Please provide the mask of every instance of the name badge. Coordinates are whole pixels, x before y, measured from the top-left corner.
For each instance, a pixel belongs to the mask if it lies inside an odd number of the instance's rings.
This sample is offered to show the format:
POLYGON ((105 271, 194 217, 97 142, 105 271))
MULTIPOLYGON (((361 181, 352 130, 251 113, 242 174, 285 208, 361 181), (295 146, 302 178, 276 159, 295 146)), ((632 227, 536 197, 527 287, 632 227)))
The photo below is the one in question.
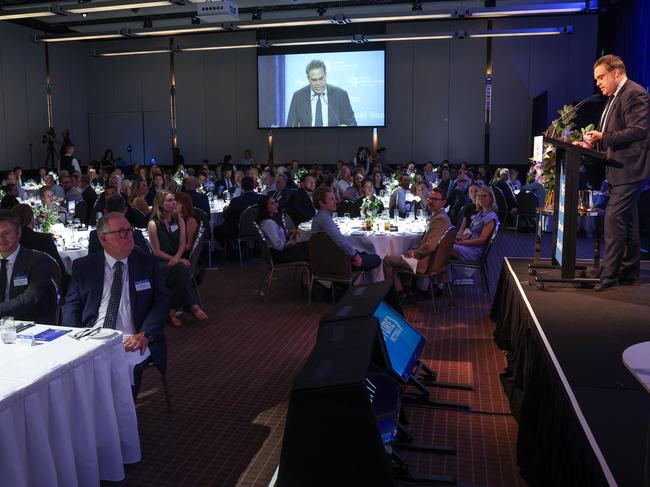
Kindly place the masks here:
POLYGON ((145 280, 137 281, 134 283, 136 291, 140 292, 141 291, 151 289, 151 285, 149 280, 147 279, 143 279, 145 280))
POLYGON ((178 230, 179 226, 176 224, 174 224, 170 226, 170 232, 172 232, 172 233, 178 230))
POLYGON ((28 278, 27 274, 22 276, 15 276, 13 280, 13 283, 14 287, 27 286, 28 284, 28 278))

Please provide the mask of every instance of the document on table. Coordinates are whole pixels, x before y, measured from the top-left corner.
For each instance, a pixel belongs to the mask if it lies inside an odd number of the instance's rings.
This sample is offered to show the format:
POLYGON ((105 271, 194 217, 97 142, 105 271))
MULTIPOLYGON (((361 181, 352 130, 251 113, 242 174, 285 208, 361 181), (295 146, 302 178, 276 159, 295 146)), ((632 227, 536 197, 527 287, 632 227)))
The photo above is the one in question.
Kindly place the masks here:
POLYGON ((404 255, 402 255, 402 259, 408 264, 414 274, 416 273, 417 266, 418 260, 414 258, 407 257, 404 255))

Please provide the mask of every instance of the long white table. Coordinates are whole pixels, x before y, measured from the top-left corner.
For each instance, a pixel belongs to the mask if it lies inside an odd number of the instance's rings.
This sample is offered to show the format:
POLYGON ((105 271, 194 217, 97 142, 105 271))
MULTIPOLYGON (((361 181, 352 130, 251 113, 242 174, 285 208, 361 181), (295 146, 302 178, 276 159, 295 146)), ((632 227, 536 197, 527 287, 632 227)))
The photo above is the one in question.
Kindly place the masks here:
MULTIPOLYGON (((120 332, 116 332, 111 338, 78 341, 67 336, 31 347, 0 343, 0 485, 15 487, 45 486, 54 487, 96 486, 103 480, 119 481, 124 478, 124 464, 137 463, 141 457, 137 420, 130 386, 131 382, 120 332)), ((37 333, 51 327, 39 325, 24 332, 37 333)))

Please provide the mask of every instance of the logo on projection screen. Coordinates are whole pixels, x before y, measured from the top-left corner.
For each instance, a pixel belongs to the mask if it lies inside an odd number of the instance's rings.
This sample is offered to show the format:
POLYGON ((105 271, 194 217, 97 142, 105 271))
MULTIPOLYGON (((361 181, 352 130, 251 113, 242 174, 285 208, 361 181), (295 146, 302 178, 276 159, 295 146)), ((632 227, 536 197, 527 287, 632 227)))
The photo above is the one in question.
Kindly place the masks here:
POLYGON ((385 316, 381 323, 381 327, 382 333, 386 341, 396 342, 403 331, 403 328, 396 320, 389 316, 385 316))

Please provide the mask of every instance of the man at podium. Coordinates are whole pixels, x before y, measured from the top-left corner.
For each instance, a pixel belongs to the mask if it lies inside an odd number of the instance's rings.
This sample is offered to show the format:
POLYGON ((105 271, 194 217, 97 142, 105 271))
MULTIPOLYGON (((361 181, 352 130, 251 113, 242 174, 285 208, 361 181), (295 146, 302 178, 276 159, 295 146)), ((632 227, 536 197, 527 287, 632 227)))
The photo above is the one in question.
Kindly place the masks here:
POLYGON ((626 78, 626 69, 622 59, 614 55, 605 55, 594 63, 594 76, 597 86, 609 98, 600 119, 597 130, 587 132, 584 137, 585 146, 605 152, 608 158, 607 179, 610 185, 610 195, 605 214, 605 251, 600 281, 595 290, 602 290, 620 284, 633 285, 638 283, 640 271, 640 240, 638 202, 641 186, 650 175, 650 97, 644 87, 626 78))

